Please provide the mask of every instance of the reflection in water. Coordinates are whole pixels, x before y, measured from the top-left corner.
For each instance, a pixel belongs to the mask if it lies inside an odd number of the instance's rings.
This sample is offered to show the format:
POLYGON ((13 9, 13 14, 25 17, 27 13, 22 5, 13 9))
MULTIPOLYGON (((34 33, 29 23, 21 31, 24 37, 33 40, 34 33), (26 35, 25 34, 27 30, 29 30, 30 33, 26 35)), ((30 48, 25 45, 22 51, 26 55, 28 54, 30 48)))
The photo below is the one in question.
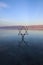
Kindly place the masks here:
POLYGON ((6 32, 6 30, 2 30, 1 32, 0 30, 0 65, 43 65, 43 31, 38 32, 40 31, 29 31, 29 36, 24 34, 26 33, 25 32, 21 34, 21 32, 19 37, 18 32, 18 31, 11 30, 7 30, 6 32), (18 39, 20 44, 20 45, 23 44, 21 45, 23 46, 18 46, 18 39), (29 40, 28 44, 32 44, 28 46, 28 45, 25 44, 27 44, 26 41, 28 41, 29 40), (24 43, 25 45, 23 45, 24 43), (22 38, 21 39, 21 37, 22 37, 22 38), (20 40, 21 40, 21 41, 20 42, 20 40))
POLYGON ((27 32, 27 31, 26 29, 24 33, 20 32, 23 30, 19 30, 18 36, 19 35, 21 35, 22 39, 19 43, 19 45, 23 45, 21 44, 27 45, 27 43, 24 39, 24 36, 29 34, 27 32))

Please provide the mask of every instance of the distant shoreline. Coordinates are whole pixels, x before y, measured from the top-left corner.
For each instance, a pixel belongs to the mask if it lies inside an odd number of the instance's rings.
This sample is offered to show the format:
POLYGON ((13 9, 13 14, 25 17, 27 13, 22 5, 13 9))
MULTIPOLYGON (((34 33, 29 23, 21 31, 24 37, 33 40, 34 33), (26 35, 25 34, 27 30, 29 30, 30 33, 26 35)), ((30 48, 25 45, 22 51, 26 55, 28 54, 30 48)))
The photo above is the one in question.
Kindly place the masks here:
POLYGON ((24 29, 31 30, 43 30, 43 25, 31 25, 29 26, 6 26, 0 27, 0 29, 4 29, 15 30, 26 30, 24 29))

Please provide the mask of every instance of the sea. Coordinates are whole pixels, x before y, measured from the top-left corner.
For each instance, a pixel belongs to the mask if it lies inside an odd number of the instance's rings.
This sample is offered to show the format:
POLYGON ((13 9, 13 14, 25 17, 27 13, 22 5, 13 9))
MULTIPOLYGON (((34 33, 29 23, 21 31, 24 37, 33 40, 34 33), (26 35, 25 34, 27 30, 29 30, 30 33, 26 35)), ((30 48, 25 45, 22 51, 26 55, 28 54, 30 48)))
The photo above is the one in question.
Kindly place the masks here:
POLYGON ((26 35, 24 35, 23 41, 22 39, 22 35, 20 34, 18 36, 19 30, 12 30, 0 29, 0 65, 43 65, 43 30, 27 30, 27 33, 29 34, 25 34, 25 31, 24 29, 24 33, 22 29, 21 32, 21 33, 26 35))

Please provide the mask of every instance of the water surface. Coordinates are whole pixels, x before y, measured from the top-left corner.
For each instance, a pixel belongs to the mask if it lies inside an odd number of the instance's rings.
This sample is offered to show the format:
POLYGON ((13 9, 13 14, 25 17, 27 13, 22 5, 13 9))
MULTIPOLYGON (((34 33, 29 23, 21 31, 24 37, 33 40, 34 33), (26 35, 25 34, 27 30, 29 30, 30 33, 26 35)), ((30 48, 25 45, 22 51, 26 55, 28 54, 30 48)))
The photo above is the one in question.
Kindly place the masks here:
POLYGON ((4 30, 0 29, 0 65, 33 65, 31 64, 36 65, 34 64, 39 65, 43 65, 43 31, 35 30, 28 30, 28 35, 25 35, 24 39, 27 43, 26 44, 22 42, 20 42, 22 38, 21 35, 18 35, 19 31, 17 30, 4 30), (22 44, 22 46, 19 45, 22 44), (24 46, 24 44, 25 44, 25 45, 24 46))

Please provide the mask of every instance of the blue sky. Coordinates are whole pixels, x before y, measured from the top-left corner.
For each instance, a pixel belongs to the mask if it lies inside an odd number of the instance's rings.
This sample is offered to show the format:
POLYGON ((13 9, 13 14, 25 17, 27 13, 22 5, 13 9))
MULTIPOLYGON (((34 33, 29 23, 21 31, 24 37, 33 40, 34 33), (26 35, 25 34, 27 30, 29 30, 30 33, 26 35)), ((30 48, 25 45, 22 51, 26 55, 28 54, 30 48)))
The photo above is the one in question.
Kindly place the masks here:
POLYGON ((9 25, 7 26, 12 25, 30 25, 43 24, 43 0, 0 0, 0 26, 4 26, 9 25))

